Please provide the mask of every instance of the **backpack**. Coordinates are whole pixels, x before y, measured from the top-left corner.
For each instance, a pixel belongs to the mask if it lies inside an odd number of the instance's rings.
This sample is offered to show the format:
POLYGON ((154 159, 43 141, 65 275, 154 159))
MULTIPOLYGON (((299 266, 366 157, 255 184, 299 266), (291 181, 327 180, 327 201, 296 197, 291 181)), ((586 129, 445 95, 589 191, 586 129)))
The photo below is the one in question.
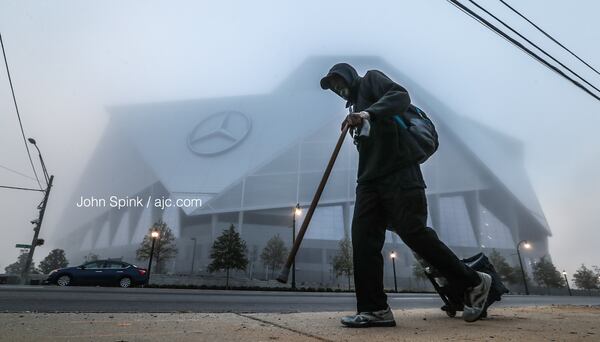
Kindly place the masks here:
POLYGON ((401 139, 403 143, 407 144, 411 153, 413 161, 422 164, 437 151, 439 144, 438 135, 434 124, 423 111, 414 105, 410 105, 407 111, 401 115, 395 115, 393 118, 398 125, 400 132, 400 136, 405 138, 401 139))

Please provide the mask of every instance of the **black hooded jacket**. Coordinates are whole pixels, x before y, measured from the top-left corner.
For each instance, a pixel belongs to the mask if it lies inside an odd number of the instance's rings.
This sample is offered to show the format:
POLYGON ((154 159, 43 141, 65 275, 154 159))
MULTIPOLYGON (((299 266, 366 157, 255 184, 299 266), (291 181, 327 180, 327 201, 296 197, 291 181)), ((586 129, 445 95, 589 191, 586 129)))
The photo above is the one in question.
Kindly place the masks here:
MULTIPOLYGON (((362 183, 370 182, 393 173, 397 174, 401 187, 408 188, 417 187, 424 188, 425 186, 419 164, 414 162, 407 145, 402 143, 402 132, 393 118, 396 114, 401 114, 408 110, 411 103, 407 90, 393 81, 380 71, 370 70, 361 78, 353 67, 345 63, 335 64, 329 73, 339 75, 345 79, 350 86, 350 95, 346 107, 352 106, 353 112, 367 111, 370 115, 370 122, 371 126, 369 137, 361 136, 357 138, 357 147, 359 154, 359 160, 357 182, 362 183)), ((322 84, 323 88, 327 84, 322 84)))

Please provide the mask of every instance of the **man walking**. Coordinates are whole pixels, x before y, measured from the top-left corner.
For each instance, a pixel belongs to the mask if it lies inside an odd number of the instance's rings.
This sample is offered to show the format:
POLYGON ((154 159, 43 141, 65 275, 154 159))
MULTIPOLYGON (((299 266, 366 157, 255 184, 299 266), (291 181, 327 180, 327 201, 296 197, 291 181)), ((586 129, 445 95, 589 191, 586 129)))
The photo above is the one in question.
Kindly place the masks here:
POLYGON ((410 150, 403 141, 393 116, 413 110, 408 92, 380 71, 370 70, 362 78, 350 64, 340 63, 333 66, 327 75, 321 79, 321 89, 330 89, 345 100, 351 112, 341 125, 350 125, 359 154, 355 208, 352 224, 352 238, 355 288, 357 303, 357 315, 342 317, 341 324, 351 327, 390 326, 396 325, 383 288, 383 257, 381 253, 384 244, 386 228, 391 227, 411 249, 440 272, 452 283, 464 289, 465 296, 464 321, 471 322, 478 320, 483 313, 491 285, 491 277, 485 273, 477 272, 466 266, 457 257, 437 236, 434 230, 426 226, 427 218, 427 202, 424 189, 425 185, 419 163, 411 158, 410 150))

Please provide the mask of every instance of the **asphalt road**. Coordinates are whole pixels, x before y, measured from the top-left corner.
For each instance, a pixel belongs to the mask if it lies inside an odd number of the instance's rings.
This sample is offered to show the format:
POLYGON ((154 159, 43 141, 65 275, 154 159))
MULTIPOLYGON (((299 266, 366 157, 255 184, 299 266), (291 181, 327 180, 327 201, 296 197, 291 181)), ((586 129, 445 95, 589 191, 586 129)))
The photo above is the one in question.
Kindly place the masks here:
MULTIPOLYGON (((351 311, 355 310, 355 299, 353 293, 322 293, 197 290, 137 288, 69 287, 45 286, 21 286, 1 285, 0 290, 0 312, 105 312, 109 313, 126 312, 236 312, 240 313, 257 312, 306 312, 351 311)), ((504 296, 502 301, 493 306, 526 306, 560 304, 589 305, 600 305, 600 297, 568 296, 504 296)), ((388 301, 392 309, 436 308, 444 304, 436 294, 388 294, 388 301)))

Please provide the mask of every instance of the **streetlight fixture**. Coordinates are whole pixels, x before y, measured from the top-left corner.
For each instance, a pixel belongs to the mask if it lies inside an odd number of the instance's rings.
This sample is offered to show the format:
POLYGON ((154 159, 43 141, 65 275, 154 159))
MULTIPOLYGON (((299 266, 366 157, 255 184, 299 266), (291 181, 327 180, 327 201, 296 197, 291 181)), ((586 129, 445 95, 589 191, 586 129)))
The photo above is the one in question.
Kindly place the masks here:
POLYGON ((523 282, 525 289, 526 295, 529 295, 529 292, 525 274, 523 266, 522 259, 520 253, 520 247, 522 243, 524 248, 529 249, 531 248, 531 244, 526 240, 521 240, 517 245, 517 253, 520 265, 523 281, 523 282))
POLYGON ((392 260, 393 269, 394 281, 394 287, 396 294, 398 291, 397 284, 396 269, 395 265, 396 253, 397 252, 393 251, 390 254, 390 256, 392 260))
POLYGON ((190 275, 193 275, 195 259, 196 249, 197 244, 197 240, 195 237, 191 237, 190 240, 192 240, 194 245, 193 246, 193 250, 192 259, 190 275))
MULTIPOLYGON (((297 203, 293 211, 293 215, 292 236, 292 244, 293 246, 295 242, 296 232, 296 217, 298 217, 302 214, 302 210, 300 207, 299 203, 297 203)), ((295 256, 293 261, 292 268, 292 278, 291 285, 292 289, 296 289, 295 272, 296 274, 295 256)))
POLYGON ((151 237, 152 241, 150 255, 149 259, 147 276, 148 278, 148 285, 150 280, 151 269, 154 251, 154 249, 156 241, 160 234, 158 231, 154 230, 151 233, 151 237))
POLYGON ((40 158, 40 163, 42 167, 43 172, 46 183, 47 185, 49 182, 49 176, 39 148, 36 143, 36 140, 32 138, 28 138, 29 144, 30 142, 33 146, 34 145, 38 152, 39 160, 40 158))
POLYGON ((563 274, 568 290, 569 296, 572 296, 572 294, 568 280, 567 275, 567 273, 564 269, 562 273, 563 274))

